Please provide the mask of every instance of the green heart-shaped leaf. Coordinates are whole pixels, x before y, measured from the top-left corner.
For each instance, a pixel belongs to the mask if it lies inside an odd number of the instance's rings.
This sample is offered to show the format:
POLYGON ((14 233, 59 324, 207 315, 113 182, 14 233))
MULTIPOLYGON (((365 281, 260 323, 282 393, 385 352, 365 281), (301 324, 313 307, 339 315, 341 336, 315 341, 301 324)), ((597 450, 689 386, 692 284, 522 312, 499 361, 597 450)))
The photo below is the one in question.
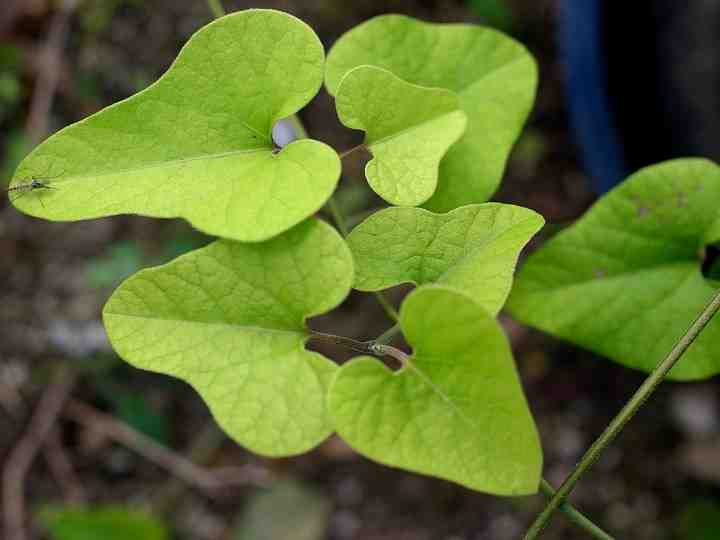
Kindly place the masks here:
POLYGON ((520 385, 507 339, 496 321, 471 299, 460 292, 433 285, 419 288, 408 295, 401 308, 400 321, 404 335, 415 351, 399 372, 393 372, 377 360, 367 357, 356 358, 339 369, 330 389, 329 406, 338 433, 357 451, 381 463, 450 480, 476 490, 503 495, 520 495, 537 492, 542 462, 542 454, 536 429, 520 385))
MULTIPOLYGON (((576 224, 557 235, 531 257, 520 271, 508 303, 511 313, 520 320, 597 352, 627 366, 650 372, 659 363, 700 313, 720 283, 705 279, 701 273, 701 262, 704 246, 720 239, 720 168, 711 161, 685 158, 642 169, 601 199, 576 224)), ((669 375, 676 379, 704 378, 720 372, 720 318, 714 318, 669 375)))
POLYGON ((458 95, 446 89, 420 87, 406 82, 385 70, 370 66, 361 66, 348 72, 343 78, 337 90, 336 104, 340 121, 348 127, 366 131, 365 145, 374 157, 366 166, 365 174, 372 189, 391 204, 413 206, 423 203, 434 193, 437 186, 439 161, 464 132, 466 121, 465 113, 461 112, 458 95))
POLYGON ((436 214, 419 208, 389 208, 375 213, 354 229, 348 237, 348 243, 354 256, 356 267, 355 288, 364 291, 376 291, 406 282, 418 285, 429 283, 441 283, 465 292, 491 314, 497 314, 509 294, 519 252, 544 223, 544 219, 532 210, 507 204, 487 203, 480 205, 469 205, 445 214, 436 214))
POLYGON ((37 148, 19 165, 12 186, 27 186, 31 178, 37 178, 55 189, 19 190, 14 204, 25 213, 53 220, 76 220, 128 213, 159 217, 183 217, 205 233, 245 241, 260 241, 279 234, 316 212, 334 191, 341 169, 336 152, 318 141, 302 140, 291 144, 275 155, 270 134, 275 122, 300 110, 316 93, 322 83, 324 59, 323 46, 310 28, 291 15, 269 10, 250 10, 220 18, 197 32, 184 47, 168 72, 149 88, 57 133, 37 148))
POLYGON ((117 289, 104 308, 104 321, 113 346, 120 356, 137 367, 176 376, 190 383, 205 399, 218 422, 231 437, 255 452, 272 456, 297 454, 312 448, 332 431, 326 415, 326 389, 337 366, 321 355, 304 349, 307 333, 304 322, 306 317, 323 313, 338 305, 347 294, 353 279, 352 257, 344 241, 328 224, 314 220, 308 220, 280 236, 262 244, 245 244, 222 240, 178 258, 169 264, 137 273, 117 289))
POLYGON ((326 86, 331 94, 336 95, 342 78, 353 68, 363 65, 371 65, 386 69, 405 81, 427 87, 445 88, 458 93, 462 110, 466 113, 468 121, 465 133, 442 159, 437 190, 425 206, 435 211, 448 211, 466 204, 485 202, 498 187, 511 148, 517 138, 533 104, 537 82, 537 68, 532 57, 523 46, 498 31, 466 24, 431 24, 400 15, 383 15, 357 26, 339 39, 328 55, 326 73, 326 86))

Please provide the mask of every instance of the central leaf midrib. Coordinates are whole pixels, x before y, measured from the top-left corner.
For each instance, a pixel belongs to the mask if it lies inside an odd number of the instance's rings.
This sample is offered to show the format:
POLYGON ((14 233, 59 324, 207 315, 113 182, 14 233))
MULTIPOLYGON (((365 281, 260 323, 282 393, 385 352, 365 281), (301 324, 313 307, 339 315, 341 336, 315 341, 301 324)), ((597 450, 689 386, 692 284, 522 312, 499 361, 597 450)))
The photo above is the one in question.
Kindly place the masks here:
POLYGON ((258 148, 244 149, 212 154, 204 154, 190 157, 154 162, 128 168, 102 171, 79 175, 60 176, 52 180, 52 184, 94 179, 98 177, 133 173, 149 169, 160 168, 197 161, 220 159, 246 154, 267 153, 271 154, 272 149, 267 147, 256 147, 258 148))
POLYGON ((447 88, 454 91, 459 95, 464 95, 464 93, 480 82, 490 77, 495 76, 499 73, 514 66, 516 64, 527 61, 527 57, 521 55, 517 57, 499 67, 490 70, 480 76, 476 79, 464 86, 460 87, 457 89, 446 87, 447 88))
POLYGON ((540 293, 553 291, 553 292, 565 289, 569 289, 588 284, 594 284, 600 281, 621 280, 644 272, 667 269, 686 265, 690 265, 694 266, 693 270, 697 270, 700 273, 699 261, 689 258, 686 260, 680 260, 673 262, 660 264, 652 266, 642 266, 635 269, 610 276, 580 280, 557 286, 544 287, 540 293))
MULTIPOLYGON (((448 275, 459 267, 464 265, 467 261, 476 256, 479 252, 487 249, 492 244, 499 241, 501 237, 518 227, 527 223, 534 218, 528 217, 509 226, 496 234, 492 234, 484 240, 482 244, 478 244, 467 250, 454 261, 451 262, 448 266, 437 278, 434 282, 440 282, 447 278, 448 275)), ((472 226, 468 227, 468 233, 472 226)))
POLYGON ((108 311, 106 315, 146 320, 153 320, 171 323, 187 323, 199 325, 214 326, 224 326, 236 329, 245 329, 251 331, 274 333, 289 334, 295 336, 309 336, 309 334, 304 328, 301 330, 291 330, 251 325, 245 325, 236 323, 224 322, 219 321, 215 322, 204 321, 189 319, 178 319, 155 316, 135 315, 108 311))
POLYGON ((440 387, 433 382, 431 378, 418 367, 414 362, 417 354, 409 358, 407 363, 409 368, 418 374, 421 382, 428 387, 431 391, 439 396, 463 422, 467 423, 471 427, 475 428, 478 426, 469 418, 463 412, 453 401, 450 396, 444 393, 440 387))
POLYGON ((463 112, 461 108, 458 107, 452 111, 440 114, 428 120, 410 126, 406 128, 371 142, 366 143, 369 149, 374 145, 384 143, 400 137, 424 126, 438 121, 458 112, 463 112))

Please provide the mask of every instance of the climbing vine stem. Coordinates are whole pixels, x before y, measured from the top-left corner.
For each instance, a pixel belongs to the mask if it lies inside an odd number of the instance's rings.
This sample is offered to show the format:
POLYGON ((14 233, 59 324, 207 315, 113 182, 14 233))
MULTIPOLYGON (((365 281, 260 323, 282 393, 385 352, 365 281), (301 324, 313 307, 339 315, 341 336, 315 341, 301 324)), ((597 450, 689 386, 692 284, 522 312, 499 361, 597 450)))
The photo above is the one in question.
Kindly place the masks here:
POLYGON ((653 371, 623 408, 591 446, 571 473, 566 479, 531 526, 525 536, 525 540, 536 539, 547 525, 555 510, 559 508, 570 494, 581 477, 597 460, 606 447, 611 443, 629 421, 652 394, 668 373, 699 335, 713 317, 720 309, 720 291, 719 289, 700 315, 687 331, 676 344, 667 356, 653 371))

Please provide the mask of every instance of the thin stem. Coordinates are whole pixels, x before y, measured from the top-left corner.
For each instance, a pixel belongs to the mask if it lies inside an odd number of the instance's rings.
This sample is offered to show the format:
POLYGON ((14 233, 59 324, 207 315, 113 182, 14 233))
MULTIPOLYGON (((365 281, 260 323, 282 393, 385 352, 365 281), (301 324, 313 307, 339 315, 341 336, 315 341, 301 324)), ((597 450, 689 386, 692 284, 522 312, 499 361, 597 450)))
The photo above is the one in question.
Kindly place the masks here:
POLYGON ((308 138, 308 134, 302 122, 297 114, 290 117, 290 122, 293 126, 297 139, 304 139, 308 138))
POLYGON ((555 510, 564 502, 582 476, 597 460, 606 447, 611 443, 627 423, 645 402, 714 316, 720 309, 720 291, 718 291, 697 319, 680 339, 667 356, 652 372, 632 397, 592 445, 560 487, 525 535, 525 540, 531 540, 536 538, 546 526, 555 510))
POLYGON ((377 340, 361 341, 342 336, 314 331, 310 331, 309 338, 328 343, 332 343, 346 348, 355 352, 382 357, 384 356, 391 357, 399 361, 403 366, 407 363, 409 358, 407 354, 399 349, 391 346, 379 343, 377 340))
POLYGON ((309 337, 316 340, 337 345, 353 351, 365 354, 376 354, 373 349, 374 341, 361 341, 343 336, 314 331, 311 331, 309 337))
POLYGON ((375 343, 382 344, 387 344, 399 333, 401 329, 399 323, 393 326, 386 331, 375 339, 375 343))
POLYGON ((399 322, 399 314, 392 305, 387 299, 382 292, 377 292, 373 293, 388 317, 394 322, 397 323, 399 322))
POLYGON ((349 231, 343 215, 338 205, 334 195, 329 199, 327 204, 331 214, 337 226, 343 237, 348 237, 349 231))
MULTIPOLYGON (((600 540, 613 540, 615 539, 596 525, 578 510, 569 503, 563 502, 558 509, 565 514, 571 521, 590 534, 594 538, 600 540)), ((554 489, 545 479, 541 479, 540 490, 550 500, 556 493, 554 489)))
POLYGON ((390 357, 398 361, 401 365, 401 367, 405 367, 411 364, 409 362, 410 358, 409 355, 403 351, 392 346, 375 343, 372 343, 371 347, 375 355, 390 357))
POLYGON ((339 157, 341 160, 350 155, 358 150, 366 148, 366 145, 363 143, 349 149, 345 151, 341 152, 338 153, 339 157))
POLYGON ((219 18, 227 14, 223 7, 220 0, 207 0, 208 6, 214 18, 219 18))
MULTIPOLYGON (((349 228, 334 196, 331 196, 327 204, 329 210, 335 222, 343 237, 347 237, 349 233, 349 228)), ((385 312, 388 317, 394 322, 399 322, 399 315, 393 306, 381 292, 375 292, 374 295, 385 312)))

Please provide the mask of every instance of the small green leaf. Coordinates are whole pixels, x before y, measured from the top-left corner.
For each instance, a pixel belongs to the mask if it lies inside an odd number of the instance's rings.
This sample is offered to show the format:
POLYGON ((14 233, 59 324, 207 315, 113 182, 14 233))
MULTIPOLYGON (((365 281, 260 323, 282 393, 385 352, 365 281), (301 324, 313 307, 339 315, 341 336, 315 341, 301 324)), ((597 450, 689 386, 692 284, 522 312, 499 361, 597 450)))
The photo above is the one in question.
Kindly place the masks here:
POLYGON ((42 509, 39 515, 40 520, 49 532, 53 540, 165 540, 169 538, 169 533, 165 525, 161 522, 143 512, 119 507, 106 507, 93 509, 51 508, 42 509))
POLYGON ((273 123, 295 113, 314 96, 322 83, 324 59, 323 45, 309 27, 292 16, 272 10, 248 10, 218 19, 194 34, 167 73, 147 89, 59 132, 35 149, 19 166, 12 185, 28 184, 31 178, 43 180, 55 189, 39 189, 15 198, 14 206, 28 214, 52 220, 76 220, 131 213, 163 218, 183 217, 199 229, 210 234, 245 241, 262 241, 281 233, 316 212, 333 192, 340 174, 340 163, 336 152, 323 143, 310 140, 296 141, 275 154, 271 137, 273 123))
POLYGON ((346 127, 366 131, 365 145, 374 157, 366 166, 365 173, 371 188, 387 201, 395 205, 416 206, 426 201, 436 191, 439 162, 453 143, 457 141, 464 131, 467 119, 460 107, 458 96, 449 90, 437 88, 425 88, 405 82, 388 71, 370 66, 361 66, 348 72, 343 78, 338 88, 336 102, 339 118, 346 127))
POLYGON ((468 119, 466 132, 442 159, 437 190, 425 206, 434 211, 448 211, 466 204, 484 202, 494 193, 501 179, 510 150, 518 136, 533 104, 537 82, 537 68, 532 57, 523 46, 496 30, 465 24, 430 24, 403 15, 383 15, 361 24, 341 37, 327 56, 326 85, 331 95, 336 95, 342 78, 353 68, 363 65, 372 65, 388 70, 405 81, 426 87, 450 89, 459 95, 461 107, 468 119))
MULTIPOLYGON (((704 247, 716 240, 720 195, 720 168, 712 162, 700 159, 681 159, 642 169, 600 200, 573 226, 559 233, 529 259, 520 271, 508 303, 509 310, 519 320, 585 347, 627 366, 649 372, 658 364, 701 312, 719 284, 704 278, 700 271, 704 247)), ((714 318, 669 375, 676 379, 704 378, 720 372, 720 318, 714 318)))
POLYGON ((269 456, 291 455, 310 450, 332 432, 326 414, 326 389, 336 368, 335 364, 319 354, 303 349, 307 336, 304 318, 327 312, 341 302, 349 291, 353 277, 352 257, 342 238, 328 224, 312 219, 263 244, 245 244, 222 240, 183 256, 164 266, 141 271, 118 288, 104 308, 104 320, 112 345, 121 357, 137 367, 175 376, 188 382, 203 396, 218 422, 229 435, 252 451, 269 456))
POLYGON ((375 213, 354 229, 348 237, 348 243, 354 256, 356 267, 355 288, 364 291, 376 291, 407 282, 417 285, 440 283, 465 292, 492 315, 497 314, 509 294, 519 252, 544 223, 543 217, 531 210, 507 204, 488 203, 462 207, 446 214, 436 214, 419 208, 389 208, 375 213))
POLYGON ((441 286, 432 285, 419 288, 408 295, 401 308, 400 320, 403 331, 414 352, 406 366, 394 373, 379 361, 368 357, 355 358, 340 368, 330 389, 329 404, 337 432, 357 451, 381 463, 450 480, 473 489, 501 495, 522 495, 536 492, 540 477, 542 454, 536 429, 521 388, 507 340, 496 320, 464 294, 441 286))

